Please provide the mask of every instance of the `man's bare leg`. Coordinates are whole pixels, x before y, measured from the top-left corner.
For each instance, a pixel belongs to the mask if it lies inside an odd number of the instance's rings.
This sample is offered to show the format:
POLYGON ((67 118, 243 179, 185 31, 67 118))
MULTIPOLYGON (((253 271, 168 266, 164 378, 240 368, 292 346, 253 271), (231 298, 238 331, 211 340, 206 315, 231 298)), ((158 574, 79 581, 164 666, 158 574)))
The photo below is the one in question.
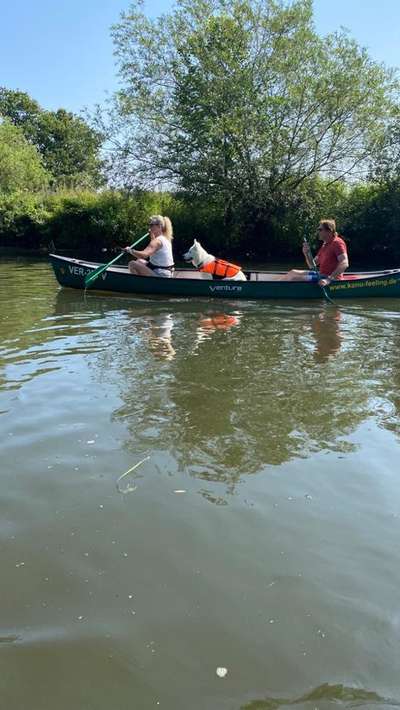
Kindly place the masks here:
POLYGON ((292 269, 278 280, 285 281, 297 281, 299 282, 304 281, 310 281, 309 271, 292 269))

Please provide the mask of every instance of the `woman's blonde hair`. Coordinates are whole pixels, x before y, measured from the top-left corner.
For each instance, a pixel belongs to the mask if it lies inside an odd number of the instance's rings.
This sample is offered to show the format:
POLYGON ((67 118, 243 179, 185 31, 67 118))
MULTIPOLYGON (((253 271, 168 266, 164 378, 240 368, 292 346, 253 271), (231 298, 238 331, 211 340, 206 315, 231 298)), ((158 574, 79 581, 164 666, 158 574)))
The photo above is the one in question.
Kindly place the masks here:
POLYGON ((161 227, 163 235, 168 239, 171 240, 173 239, 173 230, 171 221, 168 217, 160 215, 152 215, 149 220, 150 224, 159 224, 161 227))
POLYGON ((324 219, 319 221, 319 226, 329 231, 333 234, 335 235, 336 233, 336 224, 335 220, 331 219, 324 219))

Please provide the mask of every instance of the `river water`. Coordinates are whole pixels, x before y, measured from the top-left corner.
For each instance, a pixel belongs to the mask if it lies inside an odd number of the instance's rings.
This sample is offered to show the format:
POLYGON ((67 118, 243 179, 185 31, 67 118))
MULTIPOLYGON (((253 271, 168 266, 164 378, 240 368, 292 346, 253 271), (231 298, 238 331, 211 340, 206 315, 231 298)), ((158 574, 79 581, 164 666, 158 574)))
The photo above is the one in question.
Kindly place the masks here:
POLYGON ((396 706, 400 703, 399 659, 400 655, 400 301, 358 301, 342 310, 325 303, 277 303, 144 299, 60 290, 46 262, 3 260, 0 266, 0 485, 1 613, 0 624, 0 707, 22 710, 266 710, 293 705, 307 709, 396 706))

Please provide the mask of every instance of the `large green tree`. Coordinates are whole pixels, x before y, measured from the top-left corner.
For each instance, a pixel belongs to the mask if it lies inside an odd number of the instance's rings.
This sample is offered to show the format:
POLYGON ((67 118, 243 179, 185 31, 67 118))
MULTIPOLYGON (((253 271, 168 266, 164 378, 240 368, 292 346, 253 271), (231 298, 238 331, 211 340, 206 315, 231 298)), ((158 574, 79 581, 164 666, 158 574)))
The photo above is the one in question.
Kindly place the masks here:
POLYGON ((49 176, 43 165, 42 159, 36 147, 30 144, 24 136, 21 129, 7 122, 2 122, 0 126, 0 193, 8 194, 13 192, 26 191, 34 192, 48 186, 49 176))
POLYGON ((370 179, 380 183, 389 183, 396 182, 400 185, 400 105, 389 123, 385 132, 376 146, 370 179))
POLYGON ((144 15, 141 2, 136 0, 113 30, 122 87, 116 94, 108 114, 108 139, 113 148, 109 170, 117 181, 144 185, 162 180, 190 192, 220 201, 227 213, 249 206, 254 213, 272 214, 277 204, 289 204, 301 184, 318 174, 332 181, 365 174, 373 147, 378 143, 385 124, 392 111, 396 86, 392 73, 376 63, 344 31, 320 38, 314 30, 311 0, 285 2, 263 0, 180 0, 170 13, 152 20, 144 15))
POLYGON ((55 111, 45 111, 24 92, 11 90, 0 86, 0 115, 21 129, 29 142, 36 146, 42 156, 44 165, 57 184, 62 186, 83 187, 96 187, 104 182, 102 174, 102 164, 99 153, 103 139, 101 134, 88 125, 84 119, 62 109, 55 111))
POLYGON ((99 152, 102 141, 101 135, 88 126, 83 119, 63 109, 54 112, 46 111, 42 113, 38 122, 35 141, 47 168, 57 180, 58 183, 68 186, 95 187, 101 185, 104 181, 101 171, 101 163, 99 152))

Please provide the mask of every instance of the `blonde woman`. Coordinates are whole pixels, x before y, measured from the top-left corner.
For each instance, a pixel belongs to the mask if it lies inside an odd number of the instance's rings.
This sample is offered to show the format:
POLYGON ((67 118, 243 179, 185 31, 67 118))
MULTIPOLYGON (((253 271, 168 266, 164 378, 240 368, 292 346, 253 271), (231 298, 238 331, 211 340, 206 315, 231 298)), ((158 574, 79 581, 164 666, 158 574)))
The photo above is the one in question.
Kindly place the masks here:
POLYGON ((143 276, 171 278, 174 272, 174 265, 172 247, 173 232, 171 222, 169 218, 161 215, 154 215, 150 217, 149 224, 150 242, 146 248, 142 250, 136 250, 126 246, 124 250, 134 256, 137 261, 130 261, 128 266, 131 274, 139 276, 143 276))

